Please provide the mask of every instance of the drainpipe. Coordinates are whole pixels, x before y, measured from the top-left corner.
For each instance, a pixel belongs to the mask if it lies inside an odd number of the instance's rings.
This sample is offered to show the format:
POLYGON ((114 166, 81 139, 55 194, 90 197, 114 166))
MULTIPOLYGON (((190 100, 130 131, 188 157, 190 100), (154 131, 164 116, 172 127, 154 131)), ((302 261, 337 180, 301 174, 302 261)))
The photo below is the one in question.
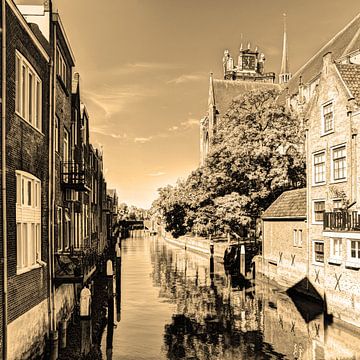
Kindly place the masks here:
POLYGON ((353 130, 353 114, 352 116, 354 105, 354 98, 350 98, 348 101, 347 111, 347 115, 349 119, 349 129, 350 151, 349 158, 350 166, 349 170, 350 174, 350 203, 352 204, 356 202, 356 176, 357 172, 356 165, 356 134, 353 130))
POLYGON ((56 77, 54 73, 56 68, 54 67, 56 52, 56 28, 53 24, 52 19, 52 4, 50 0, 50 20, 50 44, 52 44, 51 53, 51 57, 49 67, 50 76, 49 89, 50 93, 49 98, 49 168, 49 239, 48 253, 49 273, 49 307, 50 353, 51 360, 56 360, 58 356, 58 339, 56 315, 55 294, 55 285, 53 280, 55 276, 54 249, 54 243, 55 205, 55 162, 54 133, 55 106, 56 92, 55 81, 56 77))
MULTIPOLYGON (((306 243, 307 245, 307 259, 306 276, 307 280, 306 285, 306 290, 309 291, 310 273, 310 260, 311 256, 310 247, 311 243, 310 234, 310 223, 311 203, 311 199, 310 190, 311 188, 309 167, 307 167, 306 172, 306 227, 307 239, 306 243)), ((310 155, 309 154, 309 131, 306 123, 305 136, 305 148, 306 160, 306 164, 311 164, 309 160, 310 155)))
POLYGON ((7 305, 8 301, 8 291, 7 254, 7 216, 6 185, 6 108, 6 85, 7 87, 6 78, 6 0, 2 0, 2 30, 1 28, 2 35, 2 82, 1 115, 2 119, 1 124, 1 132, 2 136, 1 141, 2 145, 1 150, 1 161, 2 167, 1 171, 2 175, 2 224, 3 252, 2 256, 3 272, 3 337, 2 341, 3 347, 3 359, 7 360, 7 329, 8 307, 7 305))

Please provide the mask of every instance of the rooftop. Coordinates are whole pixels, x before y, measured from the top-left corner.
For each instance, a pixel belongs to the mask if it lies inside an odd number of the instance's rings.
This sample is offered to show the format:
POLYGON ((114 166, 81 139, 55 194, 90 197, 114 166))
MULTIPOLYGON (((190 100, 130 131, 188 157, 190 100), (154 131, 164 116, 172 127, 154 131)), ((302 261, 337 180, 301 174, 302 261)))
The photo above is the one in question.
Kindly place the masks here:
POLYGON ((263 219, 276 218, 306 218, 306 188, 302 188, 283 192, 265 211, 262 216, 263 219))
POLYGON ((251 81, 235 80, 223 80, 213 79, 214 95, 216 108, 221 115, 224 115, 229 108, 233 100, 240 95, 248 92, 252 90, 261 89, 280 89, 280 85, 271 83, 251 81))
POLYGON ((353 96, 356 102, 356 103, 360 105, 360 65, 354 64, 336 64, 336 65, 343 80, 346 85, 353 96))

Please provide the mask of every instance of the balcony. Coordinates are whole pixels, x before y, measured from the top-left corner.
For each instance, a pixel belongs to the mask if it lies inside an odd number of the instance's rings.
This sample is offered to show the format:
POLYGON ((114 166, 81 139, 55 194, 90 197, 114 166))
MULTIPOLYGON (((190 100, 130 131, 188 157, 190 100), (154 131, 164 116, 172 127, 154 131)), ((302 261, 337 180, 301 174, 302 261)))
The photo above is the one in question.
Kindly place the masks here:
POLYGON ((73 161, 69 162, 63 162, 61 168, 61 182, 63 187, 69 189, 73 189, 77 191, 84 191, 86 192, 91 190, 90 182, 91 176, 90 178, 90 173, 86 168, 84 162, 76 162, 73 161))
POLYGON ((360 232, 360 214, 356 211, 336 211, 332 212, 324 212, 324 231, 349 231, 360 232))
POLYGON ((86 248, 82 249, 72 249, 68 252, 64 252, 55 254, 55 284, 57 285, 73 283, 79 283, 84 284, 89 280, 96 270, 96 266, 99 257, 96 250, 97 249, 86 248))

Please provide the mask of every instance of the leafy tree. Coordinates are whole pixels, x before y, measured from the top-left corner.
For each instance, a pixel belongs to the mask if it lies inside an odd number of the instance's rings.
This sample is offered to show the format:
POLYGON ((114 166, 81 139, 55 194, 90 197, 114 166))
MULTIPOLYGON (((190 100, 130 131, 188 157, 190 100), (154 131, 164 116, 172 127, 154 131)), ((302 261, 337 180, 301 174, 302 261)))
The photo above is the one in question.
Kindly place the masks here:
POLYGON ((162 213, 167 228, 175 237, 192 230, 200 234, 233 232, 241 233, 244 227, 254 227, 255 221, 261 214, 284 190, 305 186, 305 172, 304 139, 302 125, 298 118, 282 105, 277 102, 278 92, 274 90, 252 91, 235 99, 224 117, 219 119, 210 152, 206 160, 205 165, 193 171, 185 181, 181 181, 174 187, 166 187, 159 190, 159 197, 152 206, 162 213))

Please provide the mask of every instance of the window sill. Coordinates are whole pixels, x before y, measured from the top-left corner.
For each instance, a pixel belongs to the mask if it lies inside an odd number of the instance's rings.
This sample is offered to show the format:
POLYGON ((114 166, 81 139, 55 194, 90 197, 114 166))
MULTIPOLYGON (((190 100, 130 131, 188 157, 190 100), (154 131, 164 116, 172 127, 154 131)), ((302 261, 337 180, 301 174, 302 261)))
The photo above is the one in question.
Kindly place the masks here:
POLYGON ((335 258, 329 258, 328 261, 329 264, 334 265, 341 265, 342 261, 341 259, 335 258))
POLYGON ((312 187, 317 187, 326 185, 326 181, 323 182, 315 183, 312 184, 312 187))
POLYGON ((358 261, 353 261, 349 260, 351 261, 346 261, 345 263, 345 267, 348 268, 358 270, 360 269, 360 262, 358 261))
POLYGON ((310 224, 315 225, 323 225, 323 221, 319 222, 313 222, 310 224))
POLYGON ((322 137, 335 133, 334 132, 334 130, 329 130, 331 131, 324 132, 319 136, 322 137))
POLYGON ((330 184, 334 184, 347 182, 347 178, 343 178, 345 179, 333 180, 332 181, 331 179, 330 184))
POLYGON ((19 118, 33 129, 41 135, 44 136, 46 135, 39 129, 34 126, 19 113, 16 110, 15 113, 19 118))
MULTIPOLYGON (((29 267, 25 268, 17 269, 16 274, 16 275, 20 275, 28 272, 35 269, 41 268, 43 267, 38 261, 37 263, 29 267)), ((43 263, 42 260, 41 263, 43 263)))
POLYGON ((312 265, 322 267, 324 267, 324 263, 322 262, 318 262, 314 261, 313 260, 312 265))

